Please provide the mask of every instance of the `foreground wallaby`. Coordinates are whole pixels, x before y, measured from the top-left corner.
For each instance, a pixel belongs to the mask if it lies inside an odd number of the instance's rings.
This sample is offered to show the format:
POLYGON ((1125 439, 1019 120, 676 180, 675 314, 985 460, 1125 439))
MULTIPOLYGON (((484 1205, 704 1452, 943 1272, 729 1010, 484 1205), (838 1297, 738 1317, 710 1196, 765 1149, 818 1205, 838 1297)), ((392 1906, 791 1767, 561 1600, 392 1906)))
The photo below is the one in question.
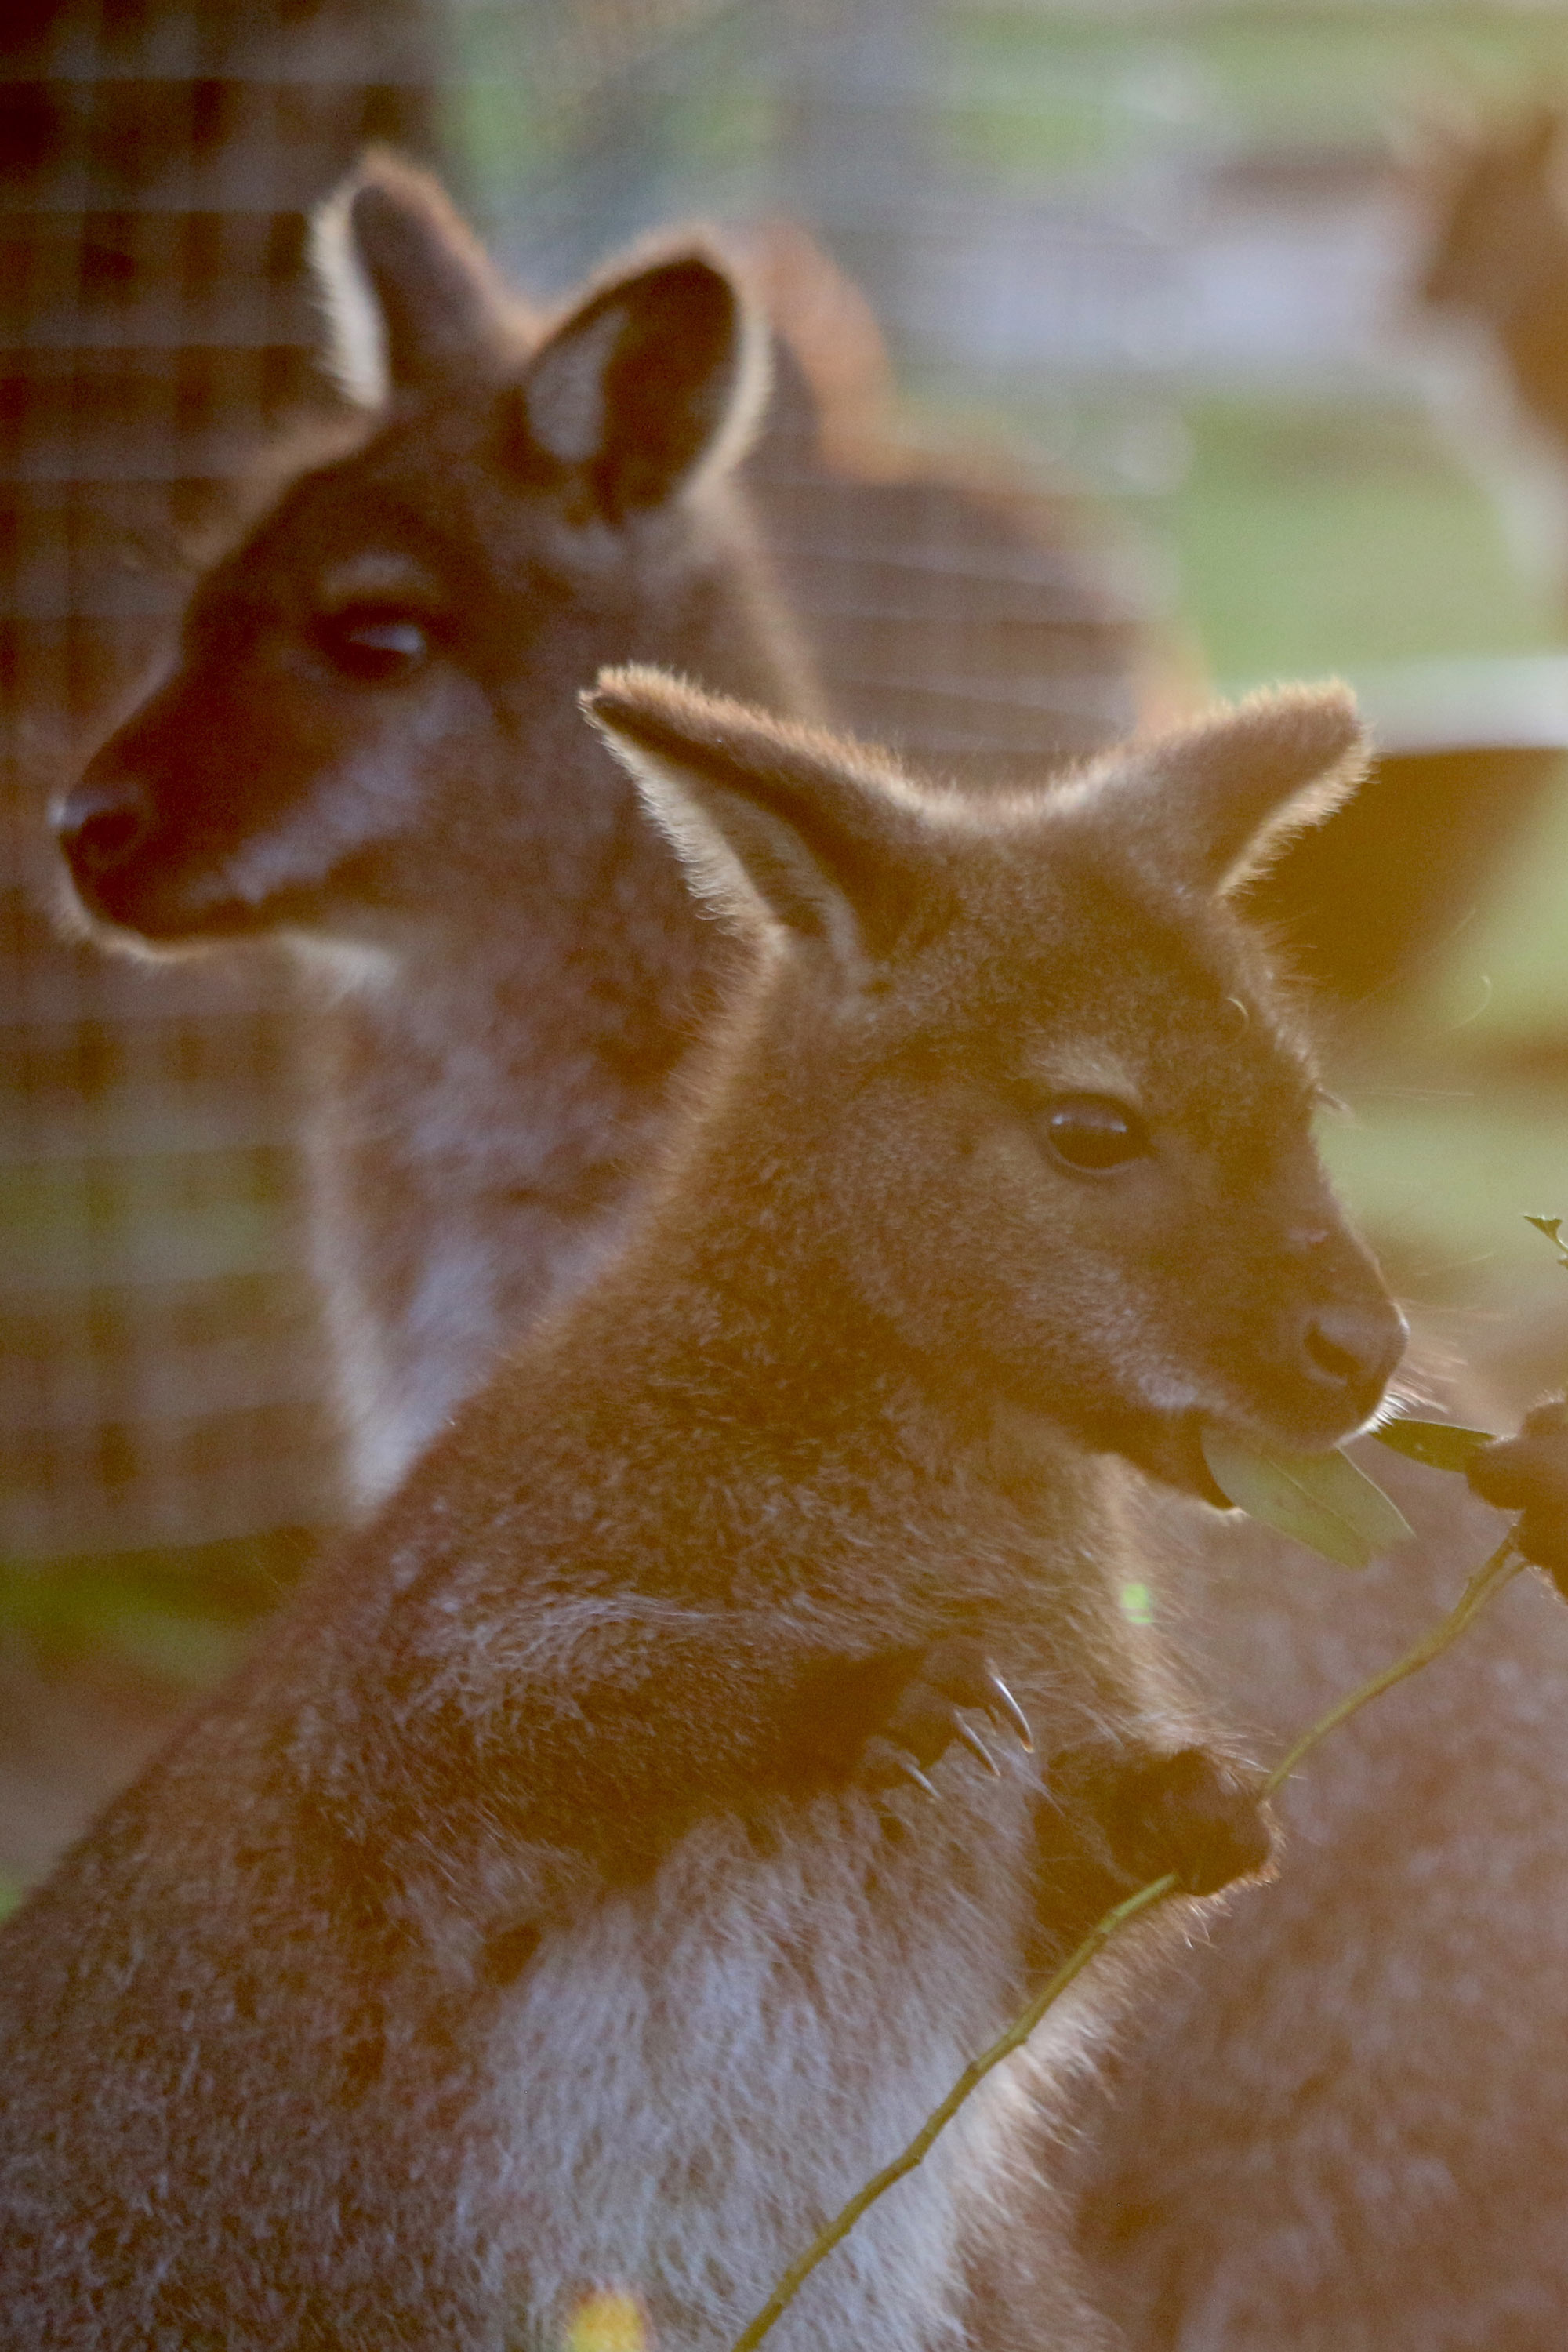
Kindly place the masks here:
POLYGON ((577 719, 574 697, 605 662, 644 657, 796 714, 816 708, 808 673, 731 478, 767 386, 761 328, 720 261, 691 245, 612 275, 547 332, 500 295, 487 263, 429 181, 383 160, 329 217, 323 264, 337 303, 339 371, 381 402, 348 452, 305 473, 194 598, 177 673, 95 761, 68 803, 65 826, 78 892, 100 919, 165 947, 279 932, 304 952, 317 1073, 311 1214, 360 1503, 382 1495, 548 1298, 583 1280, 617 1239, 693 1024, 735 956, 715 927, 690 920, 673 858, 637 811, 626 781, 577 719))
MULTIPOLYGON (((746 934, 756 975, 721 1027, 638 1236, 435 1445, 384 1513, 289 1610, 249 1669, 193 1723, 0 1937, 7 2345, 474 2346, 552 2342, 594 2281, 635 2289, 662 2345, 721 2347, 823 2218, 890 2153, 1107 1894, 1168 1865, 1202 1893, 1263 1862, 1268 1840, 1243 1780, 1205 1748, 1150 1636, 1123 1615, 1130 1461, 1211 1498, 1198 1438, 1208 1423, 1310 1449, 1344 1436, 1377 1405, 1404 1325, 1329 1192, 1312 1146, 1313 1067, 1227 893, 1289 826, 1320 817, 1354 778, 1360 739, 1342 693, 1269 697, 992 811, 917 789, 868 754, 636 670, 609 677, 590 704, 707 908, 746 934), (991 1755, 964 1708, 1017 1720, 1001 1674, 1033 1723, 1043 1769, 991 1755)), ((805 2289, 779 2345, 908 2352, 962 2341, 966 2273, 1019 2193, 1020 2105, 1001 2084, 805 2289)), ((1061 2252, 1013 2326, 1037 2346, 1099 2342, 1061 2252)), ((1044 2102, 1105 2001, 1110 1976, 1038 2053, 1044 2102)))

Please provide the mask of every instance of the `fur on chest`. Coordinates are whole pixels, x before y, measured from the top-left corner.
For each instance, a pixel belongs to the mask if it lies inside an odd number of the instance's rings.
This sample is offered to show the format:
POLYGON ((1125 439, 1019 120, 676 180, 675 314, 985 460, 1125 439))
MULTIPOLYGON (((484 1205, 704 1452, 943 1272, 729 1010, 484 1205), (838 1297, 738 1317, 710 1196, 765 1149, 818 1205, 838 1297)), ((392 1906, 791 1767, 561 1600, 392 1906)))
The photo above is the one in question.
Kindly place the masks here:
MULTIPOLYGON (((504 2247, 517 2342, 554 2346, 574 2300, 597 2284, 633 2288, 647 2303, 658 2345, 720 2352, 763 2300, 778 2274, 860 2184, 893 2157, 1015 2008, 1029 1884, 1025 1773, 988 1789, 964 1764, 940 1808, 919 1797, 879 1810, 867 1798, 823 1799, 764 1851, 738 1822, 710 1822, 689 1837, 647 1890, 611 1898, 544 1942, 497 2024, 490 2049, 489 2112, 471 2189, 504 2247)), ((805 2290, 777 2332, 780 2352, 834 2345, 866 2352, 930 2352, 962 2341, 965 2248, 1009 2178, 1009 2087, 995 2078, 915 2173, 870 2212, 805 2290)))

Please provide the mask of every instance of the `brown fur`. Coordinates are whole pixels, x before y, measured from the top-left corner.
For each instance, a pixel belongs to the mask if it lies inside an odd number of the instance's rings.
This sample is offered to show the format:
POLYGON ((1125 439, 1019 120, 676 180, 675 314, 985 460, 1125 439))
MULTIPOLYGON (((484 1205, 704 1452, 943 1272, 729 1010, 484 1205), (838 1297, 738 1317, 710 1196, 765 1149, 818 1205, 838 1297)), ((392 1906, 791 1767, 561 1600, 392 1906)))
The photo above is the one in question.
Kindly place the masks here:
MULTIPOLYGON (((1120 2069, 1115 2106, 1093 2116, 1092 2256, 1136 2343, 1200 2352, 1377 2346, 1377 2352, 1555 2352, 1568 2271, 1552 2186, 1561 2166, 1555 2076, 1534 2059, 1563 2030, 1556 1964, 1521 1969, 1519 1953, 1568 1954, 1553 1889, 1567 1882, 1568 1744, 1552 1696, 1568 1669, 1568 1624, 1522 1591, 1445 1667, 1335 1736, 1286 1808, 1304 1810, 1281 1887, 1228 1918, 1188 1960, 1184 1993, 1154 2005, 1120 2069)), ((351 993, 320 1033, 342 1055, 339 1118, 320 1132, 325 1274, 452 1397, 479 1380, 502 1331, 519 1328, 564 1273, 580 1280, 663 1124, 690 976, 717 956, 712 926, 695 927, 661 845, 649 839, 609 761, 579 761, 567 727, 573 673, 546 681, 560 715, 538 731, 521 698, 541 684, 523 658, 489 696, 495 736, 460 734, 461 758, 426 770, 430 803, 387 896, 406 924, 405 988, 351 993), (606 866, 577 856, 601 831, 616 849, 606 866), (563 788, 519 798, 531 772, 563 788), (591 1244, 567 1258, 563 1233, 591 1244)), ((1395 1652, 1446 1603, 1494 1536, 1486 1514, 1455 1510, 1452 1484, 1375 1452, 1424 1542, 1355 1580, 1250 1528, 1185 1527, 1168 1500, 1152 1538, 1162 1617, 1203 1662, 1216 1708, 1274 1744, 1395 1652)), ((313 513, 353 549, 391 524, 386 491, 409 486, 444 522, 461 513, 449 446, 467 393, 425 383, 346 472, 301 486, 280 531, 257 544, 254 568, 310 608, 313 513)), ((201 693, 187 705, 188 740, 163 739, 206 808, 236 774, 226 747, 283 712, 275 674, 235 680, 227 721, 209 724, 201 693)), ((538 603, 492 607, 490 582, 506 583, 481 542, 462 573, 467 604, 497 618, 485 641, 529 652, 538 603)), ((324 918, 347 941, 368 919, 352 872, 334 877, 324 918)), ((727 678, 725 643, 668 656, 727 678)), ((659 619, 627 606, 617 622, 629 652, 659 619)), ((631 572, 631 589, 653 593, 665 576, 631 572)))
POLYGON ((1520 119, 1447 143, 1428 159, 1424 192, 1428 240, 1417 291, 1431 309, 1477 321, 1497 340, 1521 404, 1560 443, 1568 440, 1568 366, 1564 361, 1564 329, 1568 320, 1568 170, 1563 114, 1543 105, 1520 119))
MULTIPOLYGON (((1134 1481, 1107 1448, 1201 1493, 1200 1423, 1321 1446, 1371 1411, 1404 1335, 1373 1267, 1341 1220, 1310 1146, 1311 1064, 1226 891, 1283 812, 1310 815, 1355 772, 1358 736, 1342 695, 1268 699, 983 817, 846 746, 637 671, 606 679, 591 707, 703 898, 750 939, 758 975, 721 1028, 640 1234, 619 1262, 463 1415, 390 1505, 0 1937, 7 2345, 485 2346, 550 2340, 580 2285, 608 2277, 643 2294, 663 2343, 721 2347, 805 2234, 903 2135, 1107 1894, 1167 1864, 1201 1892, 1262 1861, 1268 1839, 1152 1641, 1120 1609, 1134 1481), (994 1657, 1035 1722, 1043 1775, 1011 1749, 989 1776, 958 1741, 964 1708, 999 1705, 994 1657), (940 1791, 886 1793, 910 1755, 940 1791)), ((1020 2191, 1019 2108, 1002 2083, 811 2284, 777 2342, 908 2352, 962 2340, 966 2273, 1020 2191)), ((1016 2337, 1061 2348, 1100 2341, 1058 2242, 1016 2337)), ((1115 1999, 1111 1973, 1042 2040, 1034 2071, 1046 2110, 1115 1999)))

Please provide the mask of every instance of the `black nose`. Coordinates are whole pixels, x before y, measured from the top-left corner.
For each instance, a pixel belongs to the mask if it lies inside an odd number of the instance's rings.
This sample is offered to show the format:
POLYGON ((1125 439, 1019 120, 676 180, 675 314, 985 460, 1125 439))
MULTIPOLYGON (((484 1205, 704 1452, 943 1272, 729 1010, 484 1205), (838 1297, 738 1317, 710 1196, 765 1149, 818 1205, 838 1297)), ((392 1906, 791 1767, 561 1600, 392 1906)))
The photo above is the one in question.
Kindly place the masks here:
POLYGON ((1384 1299, 1363 1304, 1333 1303, 1312 1309, 1302 1334, 1302 1349, 1312 1381, 1342 1396, 1361 1413, 1373 1411, 1403 1354, 1409 1335, 1405 1319, 1392 1301, 1384 1299))
POLYGON ((94 880, 111 874, 131 860, 153 829, 153 809, 144 791, 130 778, 96 781, 87 778, 72 790, 59 809, 56 828, 59 846, 79 879, 94 880))

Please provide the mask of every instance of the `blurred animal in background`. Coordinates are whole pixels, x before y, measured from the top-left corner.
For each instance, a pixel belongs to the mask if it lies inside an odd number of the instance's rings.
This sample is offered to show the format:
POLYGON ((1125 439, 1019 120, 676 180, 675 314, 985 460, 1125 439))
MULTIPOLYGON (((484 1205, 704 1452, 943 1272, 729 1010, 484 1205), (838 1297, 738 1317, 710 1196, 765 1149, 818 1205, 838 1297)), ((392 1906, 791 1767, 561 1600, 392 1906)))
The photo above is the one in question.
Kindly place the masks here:
POLYGON ((796 224, 775 223, 746 238, 742 251, 775 334, 775 394, 744 473, 781 576, 810 640, 826 699, 838 722, 952 780, 981 786, 1037 780, 1045 767, 1096 751, 1144 722, 1189 710, 1203 690, 1169 635, 1153 625, 1137 558, 1104 511, 1044 485, 1001 449, 915 436, 900 413, 888 352, 864 299, 796 224))
MULTIPOLYGON (((676 869, 609 764, 574 749, 569 698, 598 658, 652 653, 735 685, 726 663, 772 664, 773 700, 808 702, 813 688, 723 481, 744 331, 710 257, 689 257, 684 286, 732 322, 707 378, 683 356, 673 380, 713 399, 696 498, 674 482, 649 515, 595 516, 576 539, 561 514, 562 484, 496 472, 484 421, 514 413, 542 329, 518 312, 430 186, 380 165, 338 216, 361 265, 328 264, 339 291, 369 288, 392 374, 392 404, 354 456, 301 481, 197 603, 184 666, 154 709, 185 715, 178 729, 133 720, 66 815, 80 889, 110 920, 119 836, 125 884, 219 872, 238 824, 266 875, 273 830, 299 843, 290 807, 343 736, 367 748, 437 687, 421 761, 428 809, 379 797, 368 759, 347 802, 367 837, 316 835, 330 866, 310 913, 324 1104, 313 1139, 323 1267, 348 1380, 380 1400, 358 1474, 367 1493, 386 1485, 447 1406, 561 1281, 581 1281, 620 1229, 698 1012, 738 968, 681 898, 676 869), (739 564, 746 628, 692 652, 684 565, 721 591, 739 564), (288 690, 243 667, 266 618, 244 595, 250 566, 279 583, 288 690), (373 561, 341 636, 323 568, 339 538, 373 561), (491 539, 470 537, 472 448, 506 497, 491 539), (270 749, 285 783, 269 782, 266 732, 320 698, 346 716, 270 749), (139 848, 143 805, 176 821, 139 848), (418 570, 373 573, 410 541, 418 570)), ((1568 1727, 1553 1696, 1568 1665, 1568 1630, 1541 1595, 1521 1588, 1476 1628, 1463 1654, 1340 1732, 1288 1802, 1297 1828, 1281 1885, 1219 1927, 1121 2064, 1117 2104, 1082 2141, 1095 2167, 1085 2229, 1134 2343, 1228 2352, 1557 2346, 1568 2263, 1551 2186, 1568 2161, 1551 2072, 1538 2062, 1563 2027, 1556 1966, 1519 1967, 1520 1951, 1568 1955, 1556 1889, 1568 1884, 1568 1727)), ((1205 1670, 1217 1711, 1279 1742, 1415 1637, 1496 1538, 1496 1522, 1438 1479, 1381 1462, 1422 1543, 1354 1582, 1250 1527, 1221 1527, 1161 1501, 1154 1591, 1205 1670)), ((1436 860, 1416 787, 1391 842, 1375 823, 1384 774, 1254 888, 1347 998, 1387 979, 1389 953, 1420 946, 1410 912, 1436 860), (1402 876, 1397 928, 1384 923, 1390 870, 1402 876)), ((773 291, 811 366, 785 359, 779 449, 754 457, 763 483, 810 467, 809 396, 822 407, 816 457, 829 478, 858 445, 868 510, 879 482, 864 423, 881 399, 879 347, 858 331, 806 332, 812 312, 841 321, 848 295, 802 262, 792 299, 773 291), (844 352, 859 354, 847 383, 823 373, 844 352)), ((293 936, 304 912, 283 893, 245 908, 246 925, 293 936)), ((563 327, 579 388, 603 380, 613 339, 590 346, 563 327)), ((649 335, 663 312, 656 284, 626 272, 649 335)))
POLYGON ((299 478, 193 599, 174 676, 100 751, 66 803, 61 831, 79 898, 106 935, 165 950, 268 934, 295 950, 315 1002, 316 1113, 309 1129, 316 1261, 325 1290, 358 1508, 384 1495, 507 1345, 614 1248, 695 1021, 736 955, 715 928, 692 922, 669 849, 639 816, 625 776, 578 721, 574 696, 603 663, 630 656, 666 663, 789 710, 816 707, 810 678, 732 477, 767 387, 762 333, 723 264, 695 245, 613 272, 547 332, 514 306, 433 183, 382 161, 329 214, 321 241, 342 378, 366 404, 356 446, 299 478))
MULTIPOLYGON (((1167 1869, 1201 1895, 1265 1864, 1271 1837, 1254 1794, 1121 1595, 1147 1561, 1127 1527, 1129 1465, 1210 1502, 1204 1426, 1316 1449, 1365 1423, 1403 1349, 1404 1323, 1331 1196, 1310 1136, 1317 1076, 1295 1015, 1228 895, 1287 828, 1320 818, 1360 774, 1361 732, 1342 691, 1265 696, 988 812, 847 743, 637 669, 605 677, 588 705, 703 906, 746 938, 749 972, 691 1072, 639 1233, 437 1442, 380 1517, 301 1595, 259 1652, 0 1935, 0 2185, 8 2237, 0 2341, 11 2346, 554 2343, 585 2278, 635 2292, 658 2343, 721 2352, 820 2226, 903 2140, 1109 1900, 1167 1869), (1040 1764, 994 1755, 972 1712, 1039 1741, 1040 1764)), ((1121 2005, 1140 2000, 1173 1917, 1100 1973, 1032 2050, 1033 2108, 999 2073, 924 2163, 808 2281, 777 2343, 910 2352, 967 2341, 969 2284, 1027 2191, 1032 2130, 1121 2005)), ((1013 2341, 1068 2351, 1108 2343, 1080 2294, 1060 2222, 1030 2234, 1027 2301, 1007 2312, 1013 2341)))
MULTIPOLYGON (((64 808, 61 831, 79 898, 108 934, 167 949, 259 933, 282 938, 309 959, 319 1065, 311 1150, 317 1265, 328 1302, 357 1505, 378 1497, 525 1324, 611 1248, 695 1017, 731 951, 687 914, 668 850, 637 817, 623 777, 576 726, 572 697, 604 661, 648 658, 797 714, 820 708, 808 639, 858 719, 884 719, 907 747, 933 748, 915 695, 941 707, 943 760, 965 723, 972 754, 983 720, 940 680, 957 668, 984 709, 1023 696, 1016 729, 1048 758, 1104 741, 1131 724, 1138 632, 1054 507, 1021 511, 874 441, 875 387, 862 380, 853 404, 861 464, 812 453, 805 375, 790 362, 782 420, 752 461, 770 518, 797 517, 782 558, 763 544, 735 476, 766 392, 762 334, 721 262, 698 247, 614 271, 548 332, 512 299, 432 181, 378 158, 327 215, 320 249, 340 377, 366 408, 363 445, 301 477, 195 595, 175 677, 100 753, 64 808), (791 573, 804 629, 770 583, 791 573)), ((804 352, 826 349, 821 306, 850 298, 820 265, 805 300, 797 247, 790 309, 804 352)))
POLYGON ((1423 303, 1480 326, 1500 350, 1521 405, 1560 445, 1568 444, 1568 125, 1560 109, 1542 104, 1519 117, 1432 142, 1423 170, 1426 245, 1416 290, 1423 303))
POLYGON ((1413 220, 1413 319, 1429 362, 1422 373, 1432 403, 1462 460, 1486 486, 1521 568, 1568 595, 1568 124, 1559 106, 1540 104, 1518 113, 1488 116, 1475 110, 1425 121, 1413 139, 1407 190, 1413 220))

